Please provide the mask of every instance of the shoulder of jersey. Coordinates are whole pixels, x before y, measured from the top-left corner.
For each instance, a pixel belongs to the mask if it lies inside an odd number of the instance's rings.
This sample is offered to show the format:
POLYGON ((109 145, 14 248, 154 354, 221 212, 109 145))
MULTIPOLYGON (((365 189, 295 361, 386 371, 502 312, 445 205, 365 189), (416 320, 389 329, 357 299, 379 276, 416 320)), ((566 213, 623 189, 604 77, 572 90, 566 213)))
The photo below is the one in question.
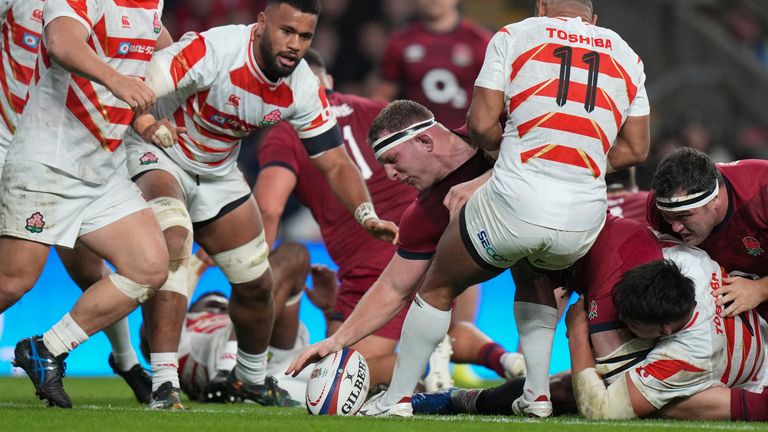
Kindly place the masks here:
POLYGON ((243 43, 239 43, 243 41, 246 46, 250 38, 251 26, 241 25, 226 25, 224 26, 214 27, 199 34, 211 45, 215 46, 217 50, 238 50, 242 49, 243 43))

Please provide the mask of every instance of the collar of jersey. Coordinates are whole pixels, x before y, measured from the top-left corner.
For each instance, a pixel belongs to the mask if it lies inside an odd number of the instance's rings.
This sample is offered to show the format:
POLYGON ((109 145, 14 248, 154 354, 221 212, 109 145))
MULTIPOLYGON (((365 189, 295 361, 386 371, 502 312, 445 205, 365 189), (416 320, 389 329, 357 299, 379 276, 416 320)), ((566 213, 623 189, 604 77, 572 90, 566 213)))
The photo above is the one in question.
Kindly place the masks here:
POLYGON ((253 47, 254 41, 253 33, 255 30, 255 25, 252 25, 251 35, 250 40, 248 46, 248 68, 256 79, 261 82, 268 85, 271 88, 276 88, 282 83, 283 79, 282 77, 275 82, 271 81, 264 75, 259 66, 255 58, 254 53, 253 47))

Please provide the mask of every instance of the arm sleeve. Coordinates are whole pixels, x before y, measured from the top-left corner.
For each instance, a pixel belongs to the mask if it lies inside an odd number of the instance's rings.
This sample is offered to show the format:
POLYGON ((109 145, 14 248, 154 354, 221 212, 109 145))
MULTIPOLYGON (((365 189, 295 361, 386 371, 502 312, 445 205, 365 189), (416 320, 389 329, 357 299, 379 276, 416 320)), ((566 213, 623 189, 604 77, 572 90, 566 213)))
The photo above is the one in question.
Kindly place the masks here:
POLYGON ((638 64, 639 70, 639 79, 637 85, 638 90, 633 101, 632 100, 628 112, 628 116, 644 116, 650 114, 650 106, 645 86, 646 76, 644 72, 644 66, 641 60, 638 64))
POLYGON ((102 16, 104 12, 104 2, 99 2, 95 0, 46 0, 44 8, 44 27, 57 18, 62 17, 67 17, 75 19, 83 25, 88 31, 89 35, 92 34, 93 26, 102 16))
MULTIPOLYGON (((155 53, 149 66, 151 85, 152 89, 162 89, 177 90, 183 88, 193 88, 197 91, 211 87, 216 80, 221 69, 213 46, 203 33, 188 32, 179 41, 166 48, 155 53)), ((167 91, 161 91, 157 94, 167 94, 167 91)))
POLYGON ((287 124, 282 123, 272 127, 265 136, 259 148, 258 156, 260 170, 272 166, 280 166, 292 171, 298 178, 300 171, 300 164, 298 158, 297 149, 301 151, 301 144, 294 130, 287 124))
POLYGON ((443 230, 436 229, 417 198, 406 210, 402 216, 399 227, 400 228, 397 246, 397 254, 405 259, 412 260, 431 260, 436 252, 437 244, 442 234, 443 230))
POLYGON ((506 55, 508 51, 508 45, 511 39, 511 35, 506 28, 501 31, 497 32, 490 41, 486 50, 484 62, 479 74, 475 82, 475 86, 495 90, 504 91, 507 78, 511 73, 511 66, 512 62, 506 59, 506 55))

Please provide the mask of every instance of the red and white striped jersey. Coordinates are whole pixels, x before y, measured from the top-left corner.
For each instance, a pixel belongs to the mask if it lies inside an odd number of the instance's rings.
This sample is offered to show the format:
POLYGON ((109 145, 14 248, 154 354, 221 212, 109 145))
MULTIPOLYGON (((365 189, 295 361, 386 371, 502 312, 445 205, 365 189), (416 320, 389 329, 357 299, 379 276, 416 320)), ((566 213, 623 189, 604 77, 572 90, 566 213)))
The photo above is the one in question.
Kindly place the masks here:
POLYGON ((289 121, 302 140, 318 136, 337 125, 324 90, 303 59, 292 74, 275 82, 270 82, 261 71, 253 55, 254 45, 252 38, 253 26, 231 25, 211 29, 202 33, 187 33, 177 43, 157 53, 154 59, 167 74, 166 79, 174 83, 176 91, 160 99, 153 110, 156 116, 168 118, 179 127, 185 127, 188 132, 180 135, 179 144, 165 151, 183 168, 196 174, 212 176, 224 175, 234 168, 240 148, 240 140, 258 128, 271 125, 283 120, 289 121))
POLYGON ((641 60, 622 38, 611 30, 586 23, 579 18, 560 18, 536 17, 503 27, 492 39, 487 50, 483 67, 474 86, 503 92, 508 118, 504 131, 499 158, 494 168, 491 189, 511 213, 529 223, 560 230, 581 231, 592 229, 602 222, 606 209, 606 189, 604 179, 607 153, 628 116, 643 116, 649 114, 649 106, 644 85, 645 77, 641 60))
POLYGON ((179 362, 179 375, 182 387, 187 394, 196 395, 200 393, 211 377, 215 376, 217 372, 217 361, 232 330, 232 323, 227 313, 199 312, 197 313, 187 313, 185 322, 182 330, 177 354, 179 362))
POLYGON ((768 340, 768 325, 754 310, 733 318, 720 318, 721 307, 716 305, 713 292, 722 285, 723 272, 719 265, 700 249, 675 242, 663 242, 666 246, 663 250, 664 257, 673 261, 679 266, 685 275, 694 281, 696 305, 692 318, 682 330, 660 339, 644 361, 628 372, 631 380, 648 401, 658 409, 677 398, 687 397, 714 386, 738 387, 753 391, 762 391, 766 374, 766 344, 768 340))
MULTIPOLYGON (((103 184, 119 170, 126 173, 124 149, 120 145, 133 117, 133 113, 127 104, 114 97, 106 87, 69 72, 47 54, 44 35, 34 77, 35 84, 30 87, 28 101, 9 150, 7 159, 36 161, 61 170, 86 181, 103 184)), ((46 0, 43 12, 44 26, 61 16, 78 20, 89 32, 88 44, 103 61, 122 74, 143 78, 149 61, 154 53, 157 38, 162 30, 161 15, 163 0, 46 0)))
POLYGON ((43 20, 43 10, 45 0, 0 0, 0 15, 2 19, 0 26, 3 37, 1 42, 0 66, 0 145, 4 146, 8 145, 15 131, 20 116, 26 102, 28 88, 32 78, 40 42, 43 20))

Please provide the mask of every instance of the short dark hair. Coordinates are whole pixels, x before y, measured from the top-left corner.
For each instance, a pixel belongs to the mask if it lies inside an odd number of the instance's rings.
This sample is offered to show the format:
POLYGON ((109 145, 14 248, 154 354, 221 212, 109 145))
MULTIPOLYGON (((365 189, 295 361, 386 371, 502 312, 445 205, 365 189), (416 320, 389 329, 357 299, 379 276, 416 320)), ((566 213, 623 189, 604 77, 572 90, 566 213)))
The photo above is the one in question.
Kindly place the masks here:
POLYGON ((315 15, 319 15, 321 10, 320 1, 318 0, 267 0, 267 6, 273 5, 286 4, 301 12, 315 15))
POLYGON ((687 317, 696 304, 694 282, 683 274, 674 262, 664 259, 637 266, 626 272, 615 286, 612 293, 613 301, 620 318, 627 323, 635 322, 653 325, 668 324, 677 322, 687 317))
POLYGON ((714 163, 705 153, 691 148, 685 147, 668 154, 659 164, 652 180, 652 187, 658 197, 669 198, 678 192, 692 194, 712 190, 715 181, 721 181, 722 178, 714 163))
POLYGON ((310 48, 305 54, 303 58, 307 63, 310 67, 317 68, 325 70, 326 66, 324 60, 318 51, 312 48, 310 48))
POLYGON ((434 117, 434 114, 426 107, 416 102, 408 100, 397 100, 392 102, 384 108, 374 120, 369 130, 368 137, 369 144, 373 144, 377 140, 386 134, 396 131, 402 130, 416 123, 427 120, 434 117))

